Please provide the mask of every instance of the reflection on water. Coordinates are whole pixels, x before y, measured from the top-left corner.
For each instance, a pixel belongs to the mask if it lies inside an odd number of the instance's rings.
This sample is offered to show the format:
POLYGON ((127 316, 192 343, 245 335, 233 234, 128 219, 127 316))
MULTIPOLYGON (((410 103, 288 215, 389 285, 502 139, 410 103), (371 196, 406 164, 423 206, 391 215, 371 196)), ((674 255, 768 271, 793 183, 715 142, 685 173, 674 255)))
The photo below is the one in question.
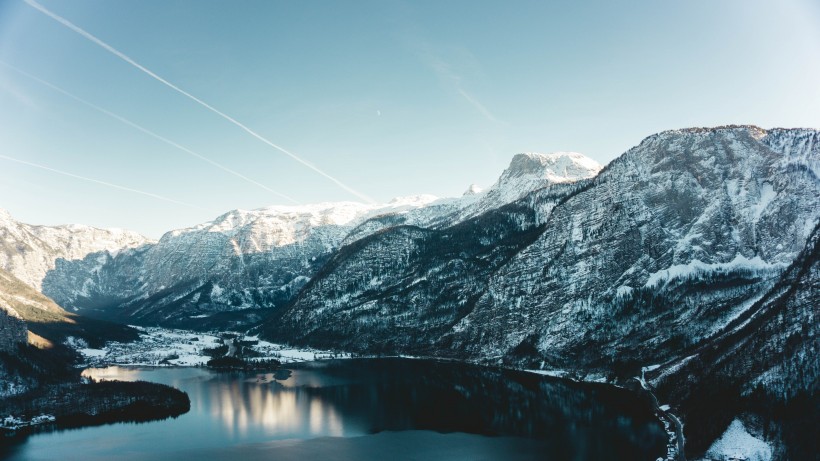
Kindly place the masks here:
MULTIPOLYGON (((277 455, 309 456, 332 452, 344 446, 362 453, 385 453, 402 458, 381 444, 405 442, 411 454, 414 439, 447 445, 453 453, 475 453, 476 439, 463 433, 500 437, 482 439, 483 459, 504 459, 516 450, 531 447, 528 457, 555 459, 653 460, 664 453, 665 435, 646 405, 628 392, 605 386, 579 385, 531 374, 448 363, 415 360, 383 359, 307 363, 295 369, 269 374, 218 373, 198 368, 133 369, 125 368, 88 369, 85 374, 96 379, 147 380, 172 385, 189 393, 192 411, 175 419, 144 424, 122 424, 35 435, 13 453, 20 459, 51 459, 55 453, 77 453, 80 446, 85 459, 131 455, 135 458, 192 455, 210 457, 207 453, 221 453, 228 458, 256 455, 264 459, 266 450, 275 445, 277 455), (407 432, 407 436, 372 436, 383 431, 420 431, 445 433, 438 437, 423 436, 424 432, 407 432), (509 437, 524 437, 532 441, 524 444, 509 437), (341 442, 356 436, 368 436, 349 442, 341 442), (464 443, 463 451, 451 445, 464 443)), ((436 446, 424 448, 435 453, 436 446)))
POLYGON ((343 429, 342 418, 332 403, 311 392, 312 388, 339 384, 332 378, 322 380, 321 376, 307 370, 295 373, 290 370, 281 370, 274 374, 216 373, 201 368, 171 369, 141 369, 118 367, 110 367, 101 369, 86 369, 82 375, 98 380, 147 380, 171 385, 187 392, 192 403, 191 412, 199 418, 207 418, 219 424, 224 436, 233 439, 244 439, 262 434, 277 438, 304 438, 308 437, 357 435, 366 434, 365 430, 353 424, 343 429))

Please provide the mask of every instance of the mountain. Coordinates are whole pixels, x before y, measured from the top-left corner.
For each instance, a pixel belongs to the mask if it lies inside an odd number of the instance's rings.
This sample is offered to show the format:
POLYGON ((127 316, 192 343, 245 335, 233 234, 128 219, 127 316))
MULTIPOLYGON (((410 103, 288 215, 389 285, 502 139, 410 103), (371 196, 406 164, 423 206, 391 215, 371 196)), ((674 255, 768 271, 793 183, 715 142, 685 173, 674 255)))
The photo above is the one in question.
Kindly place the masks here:
MULTIPOLYGON (((260 329, 264 338, 358 351, 442 356, 522 367, 559 370, 571 376, 623 379, 639 375, 642 367, 684 359, 683 353, 708 342, 746 316, 779 286, 802 253, 820 217, 820 180, 816 176, 820 131, 733 127, 675 130, 652 135, 607 166, 593 179, 543 188, 507 205, 442 229, 392 226, 341 248, 308 283, 289 306, 274 313, 260 329)), ((770 367, 766 378, 778 393, 787 382, 808 393, 807 384, 818 381, 810 356, 792 353, 789 367, 770 367), (799 369, 806 376, 795 382, 789 374, 799 369)), ((788 342, 773 339, 783 331, 765 328, 758 339, 776 350, 788 342)), ((689 428, 695 451, 712 440, 689 428)), ((756 352, 751 346, 733 360, 748 362, 756 352)), ((803 313, 792 321, 792 329, 813 320, 803 313)), ((800 297, 817 297, 806 288, 797 288, 800 297)), ((708 377, 697 381, 697 389, 711 385, 708 377)), ((808 337, 794 336, 790 348, 808 337)), ((816 312, 816 302, 803 305, 816 312)), ((799 287, 810 282, 791 281, 799 287)))
POLYGON ((779 129, 768 133, 753 126, 669 131, 650 137, 611 163, 588 187, 571 196, 554 209, 540 238, 494 274, 475 310, 463 322, 464 329, 452 333, 454 348, 475 357, 505 356, 509 362, 554 368, 604 371, 628 362, 658 363, 682 347, 698 342, 713 334, 759 299, 798 254, 820 215, 817 202, 820 186, 817 176, 790 151, 775 152, 767 143, 767 136, 788 136, 779 129), (497 325, 503 325, 503 335, 492 334, 497 325))
POLYGON ((516 156, 499 181, 486 192, 474 193, 455 199, 439 199, 428 195, 395 199, 388 204, 372 205, 344 202, 291 207, 280 206, 248 211, 235 209, 205 224, 166 233, 158 242, 112 254, 107 252, 94 253, 75 261, 61 261, 43 282, 43 291, 62 305, 98 317, 132 323, 144 323, 199 328, 222 327, 238 328, 260 322, 274 308, 287 304, 339 248, 387 227, 410 222, 423 227, 446 227, 520 197, 537 188, 593 176, 601 168, 593 160, 574 154, 523 154, 516 156))
POLYGON ((442 229, 403 225, 388 228, 342 247, 305 287, 291 306, 274 314, 264 327, 270 336, 302 343, 372 352, 410 352, 431 355, 452 354, 436 342, 449 332, 453 325, 474 309, 492 274, 534 241, 543 230, 545 217, 551 208, 587 183, 583 182, 572 184, 557 184, 537 191, 527 198, 442 229))
POLYGON ((718 330, 764 294, 802 249, 803 243, 820 215, 817 204, 820 182, 803 159, 815 157, 797 149, 774 151, 767 142, 777 138, 775 146, 794 145, 800 133, 744 127, 668 131, 650 137, 613 162, 592 180, 540 190, 510 205, 442 230, 397 226, 365 238, 337 253, 287 309, 270 322, 270 336, 298 342, 323 338, 344 338, 343 347, 366 350, 370 344, 395 341, 380 328, 394 322, 403 327, 411 339, 400 352, 430 352, 476 359, 494 358, 521 366, 609 371, 614 361, 660 361, 684 345, 698 342, 718 330), (504 214, 509 226, 467 242, 459 229, 484 228, 504 214), (504 262, 489 259, 484 255, 510 235, 515 248, 504 262), (464 267, 485 266, 489 260, 495 264, 478 283, 458 275, 464 267), (442 334, 430 334, 427 316, 449 311, 442 334), (439 286, 424 294, 424 287, 452 277, 448 300, 429 299, 442 292, 439 286), (433 245, 436 239, 454 242, 449 245, 433 245), (651 344, 651 353, 640 351, 651 344), (538 236, 529 242, 532 231, 538 236))
POLYGON ((48 272, 54 269, 58 259, 71 260, 82 259, 91 253, 108 252, 114 254, 123 248, 136 248, 152 241, 136 233, 120 229, 101 229, 75 224, 56 226, 29 225, 15 221, 7 211, 0 209, 0 269, 4 269, 31 287, 39 291, 42 289, 42 280, 48 272))

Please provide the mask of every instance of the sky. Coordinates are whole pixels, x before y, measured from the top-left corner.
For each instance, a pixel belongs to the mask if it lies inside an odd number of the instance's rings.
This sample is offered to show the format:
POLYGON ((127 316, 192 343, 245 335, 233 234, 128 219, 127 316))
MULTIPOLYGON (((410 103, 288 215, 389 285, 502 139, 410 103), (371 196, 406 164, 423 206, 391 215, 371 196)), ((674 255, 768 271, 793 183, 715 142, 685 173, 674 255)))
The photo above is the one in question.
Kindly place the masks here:
POLYGON ((766 127, 820 127, 820 3, 813 0, 572 1, 437 1, 357 0, 352 2, 167 0, 0 0, 0 206, 22 222, 52 225, 70 223, 126 228, 157 238, 166 231, 207 221, 231 209, 337 201, 386 202, 394 197, 426 193, 444 197, 461 195, 472 183, 490 187, 517 152, 579 151, 604 165, 654 132, 685 127, 748 123, 766 127))

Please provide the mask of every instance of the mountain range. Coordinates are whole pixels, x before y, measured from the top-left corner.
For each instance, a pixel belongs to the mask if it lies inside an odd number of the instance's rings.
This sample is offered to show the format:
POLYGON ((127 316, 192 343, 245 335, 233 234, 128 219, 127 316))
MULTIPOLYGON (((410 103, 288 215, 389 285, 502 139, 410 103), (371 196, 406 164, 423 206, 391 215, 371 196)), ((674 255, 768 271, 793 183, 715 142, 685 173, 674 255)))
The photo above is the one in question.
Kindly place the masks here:
POLYGON ((802 423, 816 421, 818 369, 817 311, 820 304, 817 247, 820 210, 820 131, 808 129, 762 129, 751 125, 672 130, 650 136, 604 167, 577 153, 517 154, 493 186, 484 191, 471 185, 463 197, 447 199, 424 196, 397 199, 385 205, 363 205, 349 202, 231 211, 207 223, 166 233, 157 242, 126 231, 72 226, 44 227, 19 223, 0 212, 0 267, 69 311, 121 323, 204 329, 250 329, 275 341, 369 353, 426 355, 555 372, 572 377, 622 382, 639 375, 686 422, 687 449, 701 455, 735 418, 776 445, 775 459, 795 459, 812 452, 811 437, 799 436, 802 423))

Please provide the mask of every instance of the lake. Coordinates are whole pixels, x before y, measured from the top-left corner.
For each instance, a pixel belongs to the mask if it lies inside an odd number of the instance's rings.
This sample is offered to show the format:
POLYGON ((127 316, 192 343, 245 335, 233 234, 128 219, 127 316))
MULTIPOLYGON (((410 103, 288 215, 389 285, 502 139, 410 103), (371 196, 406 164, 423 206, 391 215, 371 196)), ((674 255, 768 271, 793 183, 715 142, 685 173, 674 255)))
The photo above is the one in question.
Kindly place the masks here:
POLYGON ((145 423, 124 423, 36 434, 0 452, 10 460, 80 459, 84 460, 209 459, 242 460, 265 459, 288 460, 520 460, 654 460, 665 455, 666 435, 648 404, 631 392, 605 385, 583 384, 528 373, 448 362, 405 359, 359 359, 302 363, 274 373, 221 373, 202 368, 110 368, 86 370, 86 375, 99 379, 144 380, 172 385, 188 393, 192 411, 177 418, 145 423))

